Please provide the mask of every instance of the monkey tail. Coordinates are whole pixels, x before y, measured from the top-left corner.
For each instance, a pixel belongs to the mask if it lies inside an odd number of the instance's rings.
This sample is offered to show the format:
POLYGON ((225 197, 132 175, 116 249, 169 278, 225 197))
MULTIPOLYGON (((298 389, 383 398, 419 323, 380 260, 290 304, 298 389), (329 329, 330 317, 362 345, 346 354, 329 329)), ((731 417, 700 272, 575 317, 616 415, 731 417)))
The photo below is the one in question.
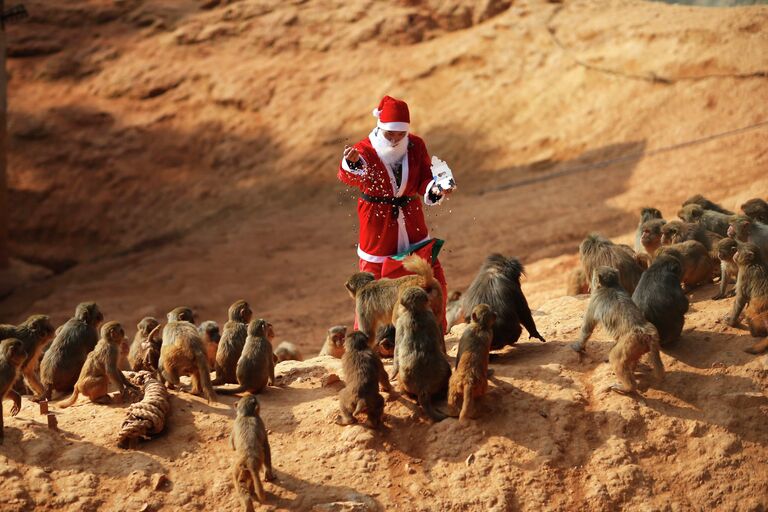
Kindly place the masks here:
POLYGON ((649 357, 654 377, 657 384, 663 381, 665 374, 665 370, 660 355, 660 345, 658 332, 652 324, 646 324, 648 325, 637 334, 643 337, 646 344, 649 350, 649 357))
POLYGON ((257 464, 254 463, 254 459, 250 456, 246 461, 246 465, 251 475, 258 500, 262 503, 264 503, 266 498, 264 489, 258 472, 259 468, 257 464))
POLYGON ((200 384, 208 402, 216 402, 217 400, 216 393, 211 382, 210 373, 208 366, 206 357, 202 350, 195 350, 195 362, 196 362, 199 374, 200 384))
POLYGON ((61 402, 57 405, 61 408, 66 408, 74 404, 77 400, 79 395, 79 391, 77 386, 75 386, 73 391, 70 397, 65 401, 61 402))
POLYGON ((242 385, 238 385, 237 387, 233 388, 225 388, 219 387, 213 388, 216 393, 224 395, 232 395, 245 392, 246 391, 246 387, 242 385))
POLYGON ((431 284, 435 280, 432 267, 428 261, 421 257, 415 254, 413 254, 406 257, 403 261, 403 267, 407 270, 422 277, 424 281, 424 286, 431 284))
POLYGON ((473 405, 474 398, 472 394, 472 386, 470 382, 465 382, 463 389, 463 401, 462 406, 459 417, 460 420, 471 418, 473 414, 473 405))
POLYGON ((152 340, 157 331, 160 329, 161 325, 162 324, 158 324, 149 334, 146 341, 150 344, 152 340))
POLYGON ((427 391, 423 391, 418 394, 418 401, 428 416, 434 421, 441 421, 447 417, 445 414, 435 409, 432 402, 432 397, 427 391))

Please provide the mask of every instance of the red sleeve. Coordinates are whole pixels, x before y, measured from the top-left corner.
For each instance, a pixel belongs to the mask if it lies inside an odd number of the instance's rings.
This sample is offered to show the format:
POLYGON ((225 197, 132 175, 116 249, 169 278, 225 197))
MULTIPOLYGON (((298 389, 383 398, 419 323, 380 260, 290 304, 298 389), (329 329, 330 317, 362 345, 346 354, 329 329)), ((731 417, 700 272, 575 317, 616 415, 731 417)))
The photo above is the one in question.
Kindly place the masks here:
MULTIPOLYGON (((362 189, 365 173, 365 167, 360 171, 352 172, 344 169, 345 162, 344 162, 343 157, 339 164, 337 178, 346 185, 362 189)), ((359 143, 353 146, 359 151, 362 159, 363 149, 359 143)))
POLYGON ((427 189, 433 178, 431 171, 431 159, 423 140, 419 139, 420 146, 419 157, 419 192, 423 197, 426 193, 427 189))

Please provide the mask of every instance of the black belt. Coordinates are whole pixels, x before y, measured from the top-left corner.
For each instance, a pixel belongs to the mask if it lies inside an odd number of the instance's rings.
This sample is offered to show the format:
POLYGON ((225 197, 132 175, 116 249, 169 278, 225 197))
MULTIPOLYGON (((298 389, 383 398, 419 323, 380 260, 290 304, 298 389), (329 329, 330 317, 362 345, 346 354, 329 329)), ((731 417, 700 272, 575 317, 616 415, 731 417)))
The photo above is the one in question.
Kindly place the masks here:
POLYGON ((405 207, 415 196, 388 197, 376 196, 371 196, 362 192, 361 197, 366 202, 381 204, 388 204, 392 206, 392 214, 394 218, 397 218, 399 214, 399 210, 405 207))

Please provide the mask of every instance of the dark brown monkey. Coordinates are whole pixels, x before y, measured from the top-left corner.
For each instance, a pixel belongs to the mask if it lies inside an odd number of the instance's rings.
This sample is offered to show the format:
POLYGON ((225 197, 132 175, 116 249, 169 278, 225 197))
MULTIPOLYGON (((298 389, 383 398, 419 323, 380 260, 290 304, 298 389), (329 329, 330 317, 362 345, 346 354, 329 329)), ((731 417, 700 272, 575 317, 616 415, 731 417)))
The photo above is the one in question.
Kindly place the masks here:
POLYGON ((234 388, 215 388, 220 394, 230 395, 247 391, 254 394, 261 392, 268 384, 273 386, 275 381, 274 370, 274 356, 272 346, 269 340, 269 325, 264 319, 250 321, 247 328, 247 338, 240 357, 237 363, 236 376, 239 385, 234 388))
POLYGON ((697 195, 692 196, 685 201, 682 206, 685 206, 691 204, 695 204, 699 205, 705 209, 717 212, 728 215, 733 215, 733 212, 723 208, 718 204, 711 201, 707 199, 700 194, 695 194, 697 195))
POLYGON ((690 240, 694 240, 698 241, 710 252, 712 248, 722 237, 705 229, 703 226, 697 223, 687 223, 680 221, 669 221, 661 228, 662 236, 661 241, 663 245, 669 245, 675 243, 681 243, 690 240))
POLYGON ((731 238, 724 238, 718 242, 715 248, 720 264, 720 275, 719 292, 713 298, 713 300, 719 300, 723 298, 735 296, 735 289, 726 292, 728 285, 736 279, 738 274, 738 265, 734 262, 733 257, 737 251, 739 242, 731 238))
POLYGON ((346 386, 339 392, 339 403, 341 416, 336 422, 342 425, 349 425, 357 422, 356 415, 362 412, 367 413, 367 422, 370 427, 377 428, 381 425, 384 406, 384 400, 379 391, 379 385, 383 391, 391 393, 392 389, 386 372, 380 358, 369 348, 367 336, 360 331, 355 331, 346 336, 345 347, 345 352, 342 358, 342 366, 346 386))
POLYGON ((189 308, 181 307, 174 310, 167 314, 168 322, 163 329, 158 372, 161 382, 166 383, 172 388, 181 386, 179 376, 184 375, 190 375, 192 384, 191 391, 195 395, 204 394, 208 401, 215 401, 216 397, 210 378, 210 372, 201 338, 197 328, 192 322, 193 314, 189 308))
POLYGON ((108 390, 110 381, 118 388, 120 400, 124 402, 126 398, 126 388, 137 389, 133 384, 126 379, 124 375, 118 368, 120 346, 127 339, 122 326, 117 321, 108 321, 101 328, 101 337, 93 351, 89 353, 80 373, 72 394, 67 401, 59 403, 60 408, 65 408, 74 404, 80 394, 87 396, 93 403, 107 403, 111 402, 108 390))
POLYGON ((584 269, 580 266, 571 271, 568 277, 566 294, 570 296, 575 296, 589 293, 589 287, 584 269))
POLYGON ((259 472, 263 466, 265 470, 264 481, 270 481, 275 480, 271 459, 271 452, 266 429, 260 415, 260 407, 256 396, 247 394, 237 402, 237 416, 234 422, 230 438, 230 445, 236 453, 236 461, 233 467, 233 480, 235 488, 240 495, 244 510, 250 512, 254 510, 251 500, 254 491, 260 503, 264 503, 266 498, 259 472))
POLYGON ((753 220, 764 224, 768 224, 768 202, 759 198, 755 198, 749 200, 742 205, 741 209, 747 217, 753 220))
POLYGON ((197 327, 200 334, 204 347, 209 368, 215 368, 216 355, 221 337, 219 325, 214 321, 210 320, 202 323, 197 327))
POLYGON ((755 244, 759 249, 763 255, 768 255, 768 225, 757 222, 752 220, 748 217, 744 216, 736 216, 731 219, 731 223, 728 230, 728 236, 742 242, 749 242, 755 244))
POLYGON ((487 390, 488 366, 490 346, 493 335, 493 326, 497 315, 485 304, 478 304, 472 311, 470 324, 463 333, 460 340, 456 360, 456 368, 449 381, 448 404, 455 409, 460 408, 459 420, 476 417, 475 400, 485 394, 487 390))
MULTIPOLYGON (((491 348, 492 350, 516 343, 522 332, 521 324, 525 327, 531 337, 545 342, 543 336, 538 332, 525 296, 521 290, 520 279, 524 272, 524 266, 515 258, 507 258, 495 252, 487 257, 463 297, 462 308, 466 315, 471 314, 475 306, 479 304, 488 304, 497 316, 494 326, 494 336, 491 348)), ((469 321, 469 315, 464 321, 469 321)))
POLYGON ((143 318, 137 325, 137 331, 130 346, 128 357, 128 362, 132 370, 139 371, 137 366, 142 354, 142 344, 147 340, 149 335, 159 324, 159 322, 156 318, 147 316, 143 318))
POLYGON ((13 389, 15 383, 22 373, 22 368, 29 355, 24 349, 22 341, 14 338, 3 340, 0 344, 0 444, 3 444, 4 432, 4 424, 2 408, 2 399, 7 398, 13 401, 13 405, 10 412, 12 416, 16 416, 20 410, 21 406, 21 396, 13 389))
POLYGON ((376 344, 379 356, 389 358, 393 357, 394 353, 395 339, 395 327, 391 324, 387 324, 379 327, 377 330, 376 339, 377 339, 376 344))
POLYGON ((447 329, 450 330, 452 326, 456 325, 463 322, 463 314, 461 309, 462 303, 461 298, 463 294, 459 291, 455 290, 449 292, 446 307, 446 311, 447 329))
POLYGON ((435 316, 428 306, 429 299, 427 294, 422 288, 410 287, 403 291, 400 301, 398 318, 396 326, 396 338, 393 368, 393 379, 398 378, 403 391, 415 396, 427 415, 434 421, 439 421, 447 417, 433 407, 433 400, 437 397, 446 395, 451 371, 450 366, 442 350, 442 333, 435 316))
POLYGON ((659 344, 663 345, 676 342, 680 337, 684 323, 684 316, 689 307, 689 302, 681 287, 681 281, 683 274, 682 265, 676 254, 668 253, 657 256, 648 270, 644 272, 632 297, 633 302, 638 305, 647 320, 655 326, 659 334, 659 344))
POLYGON ((43 349, 49 344, 54 337, 55 330, 48 316, 44 315, 31 315, 25 321, 17 326, 9 325, 0 325, 0 340, 12 338, 20 340, 27 357, 21 368, 24 383, 35 393, 35 399, 41 399, 45 391, 38 377, 37 368, 41 358, 43 349))
POLYGON ((646 254, 653 256, 658 248, 662 245, 662 228, 667 222, 663 219, 655 219, 645 222, 641 227, 640 242, 646 254))
POLYGON ((248 335, 248 323, 252 320, 253 313, 248 303, 243 300, 238 300, 229 307, 228 314, 228 320, 224 326, 217 350, 215 367, 216 377, 213 381, 214 386, 229 383, 237 383, 236 368, 248 335))
POLYGON ((681 280, 684 290, 688 291, 702 284, 711 282, 716 266, 706 248, 699 242, 695 240, 690 240, 683 242, 664 246, 658 249, 654 258, 657 258, 663 254, 670 254, 677 258, 681 265, 682 269, 682 276, 681 280))
POLYGON ((327 336, 319 355, 322 356, 326 355, 341 359, 344 353, 344 346, 347 328, 346 326, 340 325, 332 327, 328 331, 327 336))
POLYGON ((432 268, 429 263, 418 255, 412 255, 405 258, 403 262, 404 268, 415 274, 405 276, 395 279, 384 278, 375 280, 373 274, 368 272, 359 272, 352 275, 345 285, 349 293, 355 300, 359 329, 365 333, 373 347, 377 339, 378 327, 387 324, 395 324, 397 314, 396 305, 403 290, 412 286, 417 286, 426 290, 430 300, 430 307, 437 318, 442 318, 443 310, 443 297, 441 285, 434 277, 432 268))
POLYGON ((91 302, 78 304, 74 316, 58 329, 53 341, 43 356, 40 365, 40 372, 41 382, 45 389, 45 397, 50 399, 53 391, 71 391, 79 375, 88 353, 94 349, 99 338, 98 330, 103 320, 103 316, 97 304, 91 302))
MULTIPOLYGON (((580 259, 586 275, 590 277, 598 266, 609 266, 617 269, 619 273, 621 286, 631 294, 638 283, 643 270, 635 259, 634 254, 630 254, 629 247, 615 244, 611 241, 597 234, 591 234, 584 239, 580 245, 580 259)), ((500 314, 493 304, 489 303, 493 310, 500 314)))
POLYGON ((635 394, 637 387, 634 371, 638 362, 644 354, 649 353, 655 379, 657 384, 663 380, 664 369, 659 352, 659 339, 657 329, 646 320, 642 312, 619 282, 619 272, 613 268, 602 266, 595 270, 592 282, 592 293, 578 341, 570 345, 572 349, 580 353, 584 352, 586 343, 597 324, 601 323, 608 333, 616 342, 609 354, 609 360, 619 381, 610 388, 621 393, 635 394))
POLYGON ((641 242, 641 236, 643 232, 643 225, 647 222, 653 220, 663 220, 663 217, 661 213, 658 209, 649 207, 641 208, 640 218, 636 232, 634 250, 635 252, 640 253, 645 252, 644 246, 641 242))
POLYGON ((142 343, 136 356, 136 360, 133 369, 135 371, 148 371, 154 373, 159 372, 159 360, 162 344, 159 333, 161 326, 158 324, 147 336, 142 343))
POLYGON ((696 204, 689 204, 681 208, 678 212, 678 217, 684 221, 690 223, 696 223, 700 224, 707 230, 715 233, 723 237, 727 236, 728 227, 731 215, 725 214, 711 210, 707 210, 696 204))
POLYGON ((287 341, 283 341, 276 347, 274 352, 275 358, 275 363, 279 362, 291 360, 300 361, 304 360, 301 353, 296 345, 292 343, 287 341))
MULTIPOLYGON (((746 319, 751 335, 757 337, 768 336, 768 267, 757 246, 751 243, 745 243, 740 246, 734 256, 734 260, 739 267, 736 285, 736 298, 732 310, 726 318, 727 324, 733 327, 737 326, 742 310, 746 307, 746 319)), ((751 353, 758 353, 768 348, 768 340, 762 340, 746 350, 751 353)))

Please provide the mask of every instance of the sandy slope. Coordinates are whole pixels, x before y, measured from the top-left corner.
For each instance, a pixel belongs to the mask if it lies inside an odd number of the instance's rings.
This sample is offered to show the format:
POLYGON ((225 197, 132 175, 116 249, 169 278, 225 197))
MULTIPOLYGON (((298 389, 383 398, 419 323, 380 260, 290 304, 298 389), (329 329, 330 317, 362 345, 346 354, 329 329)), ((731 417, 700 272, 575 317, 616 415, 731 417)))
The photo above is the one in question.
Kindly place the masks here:
MULTIPOLYGON (((345 142, 365 136, 372 125, 368 112, 384 92, 403 97, 411 104, 414 129, 454 169, 461 188, 444 206, 427 211, 433 234, 447 240, 442 259, 451 287, 465 288, 485 254, 493 250, 519 256, 529 269, 525 289, 549 343, 526 342, 500 356, 483 421, 465 427, 452 420, 430 426, 404 401, 387 405, 387 430, 378 434, 333 425, 339 384, 321 387, 322 369, 263 394, 262 409, 270 430, 280 482, 267 488, 277 508, 302 509, 334 501, 361 501, 372 509, 593 510, 764 510, 767 505, 766 362, 740 351, 753 341, 744 332, 717 324, 732 301, 711 302, 712 289, 697 291, 683 341, 665 356, 668 379, 641 404, 602 391, 613 379, 603 360, 609 341, 599 335, 582 364, 565 346, 577 333, 586 300, 562 297, 567 273, 575 264, 577 243, 591 230, 628 242, 639 207, 653 204, 671 218, 684 198, 700 191, 734 209, 749 197, 768 196, 766 125, 669 151, 663 148, 768 121, 768 8, 704 9, 632 1, 480 2, 475 10, 456 2, 108 1, 28 1, 31 21, 9 27, 12 243, 17 256, 52 268, 57 275, 28 285, 0 302, 0 320, 13 323, 36 311, 63 323, 80 300, 97 300, 108 316, 132 327, 144 314, 158 316, 183 303, 222 323, 228 304, 242 297, 308 355, 317 351, 327 326, 352 321, 352 305, 340 284, 355 267, 354 194, 335 181, 336 161, 345 142)), ((62 434, 48 433, 28 402, 19 417, 6 420, 6 443, 0 452, 6 485, 0 495, 4 509, 132 509, 230 509, 237 505, 227 477, 230 400, 212 405, 177 394, 168 435, 127 454, 114 448, 114 432, 124 415, 119 407, 76 406, 59 415, 62 434), (172 484, 156 492, 151 489, 154 474, 166 474, 172 484)))

